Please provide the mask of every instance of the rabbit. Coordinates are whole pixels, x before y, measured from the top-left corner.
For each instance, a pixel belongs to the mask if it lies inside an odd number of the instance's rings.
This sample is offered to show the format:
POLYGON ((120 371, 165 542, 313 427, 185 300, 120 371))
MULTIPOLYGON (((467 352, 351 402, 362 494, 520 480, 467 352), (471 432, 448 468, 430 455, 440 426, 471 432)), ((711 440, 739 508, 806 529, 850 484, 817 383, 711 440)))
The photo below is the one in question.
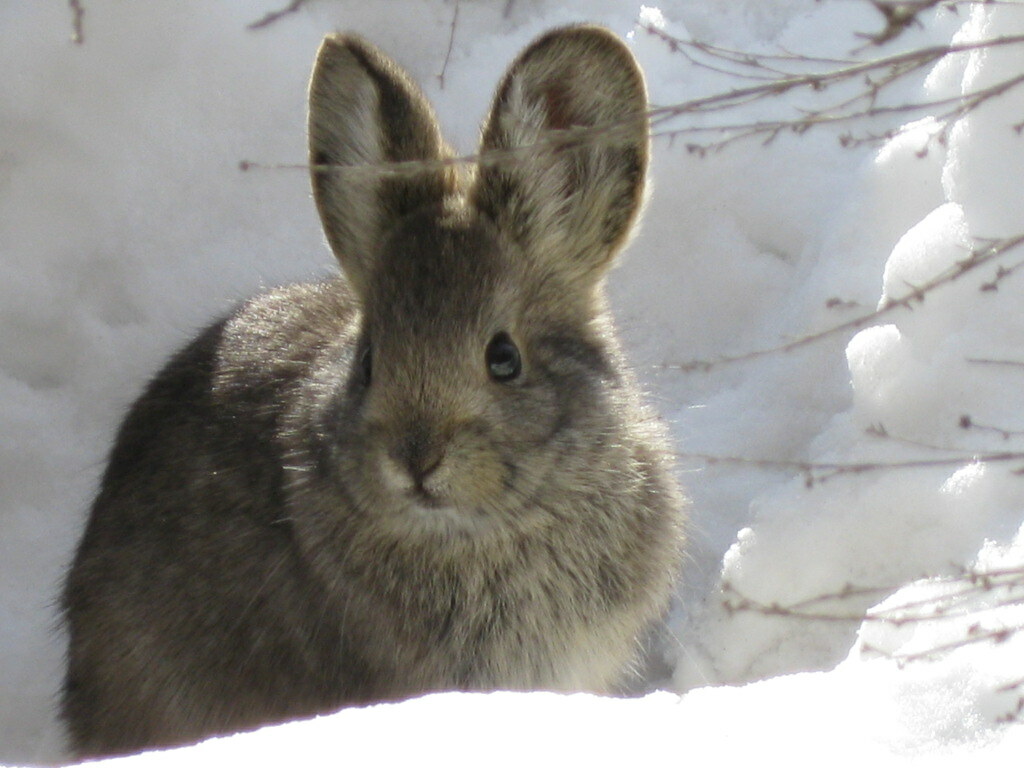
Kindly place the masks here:
POLYGON ((174 745, 371 702, 394 701, 433 691, 547 690, 622 693, 645 636, 666 611, 683 551, 686 499, 675 481, 663 425, 645 404, 619 349, 604 293, 605 277, 641 211, 649 153, 644 77, 624 42, 602 27, 572 26, 545 33, 519 54, 499 83, 474 166, 454 161, 425 97, 395 62, 356 35, 329 34, 318 51, 309 89, 309 151, 314 201, 341 273, 318 282, 277 288, 244 302, 174 355, 130 409, 119 431, 61 595, 69 642, 60 711, 75 755, 93 757, 174 745))

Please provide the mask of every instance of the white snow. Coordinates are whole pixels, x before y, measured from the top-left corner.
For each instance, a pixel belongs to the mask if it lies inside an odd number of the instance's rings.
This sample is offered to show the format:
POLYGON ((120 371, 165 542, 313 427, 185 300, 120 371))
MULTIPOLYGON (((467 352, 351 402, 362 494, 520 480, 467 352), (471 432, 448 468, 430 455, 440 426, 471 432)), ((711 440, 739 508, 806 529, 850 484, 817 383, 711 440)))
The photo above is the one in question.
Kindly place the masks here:
MULTIPOLYGON (((922 285, 960 268, 984 239, 1024 234, 1024 84, 999 95, 948 126, 935 113, 874 118, 864 130, 906 129, 888 142, 842 148, 843 125, 738 142, 702 157, 685 149, 694 136, 656 139, 653 187, 643 227, 610 283, 626 345, 677 441, 680 475, 693 498, 691 551, 661 649, 660 691, 633 700, 529 693, 438 694, 218 739, 183 750, 123 758, 132 765, 411 763, 441 757, 451 765, 728 763, 779 758, 791 764, 1019 765, 1024 746, 1018 703, 1024 694, 1024 462, 991 455, 1024 451, 1024 325, 1019 274, 998 275, 1024 260, 1024 248, 1008 252, 913 301, 922 285), (908 298, 911 305, 801 347, 701 369, 678 365, 773 348, 908 298), (928 466, 833 473, 800 465, 926 462, 928 466), (1018 574, 1015 584, 950 579, 965 570, 1018 574), (845 620, 779 616, 773 605, 797 607, 845 620)), ((306 77, 319 39, 333 29, 357 30, 395 56, 424 87, 457 149, 469 152, 497 78, 522 45, 551 26, 583 20, 605 24, 627 39, 647 72, 652 104, 670 104, 748 84, 694 65, 637 24, 743 51, 846 58, 883 24, 870 3, 860 0, 568 0, 387 0, 315 0, 262 30, 245 28, 285 0, 233 3, 226 0, 83 0, 84 43, 71 44, 72 10, 68 3, 3 3, 0 19, 0 471, 0 765, 52 764, 67 760, 54 710, 64 651, 53 603, 120 416, 160 361, 233 301, 264 286, 323 274, 332 267, 308 193, 304 143, 306 77)), ((900 82, 884 103, 945 99, 1024 74, 1024 43, 954 54, 900 82)), ((897 39, 862 55, 1024 34, 1024 3, 937 7, 897 39)), ((819 93, 796 92, 741 108, 729 121, 767 120, 854 93, 860 82, 819 93)))

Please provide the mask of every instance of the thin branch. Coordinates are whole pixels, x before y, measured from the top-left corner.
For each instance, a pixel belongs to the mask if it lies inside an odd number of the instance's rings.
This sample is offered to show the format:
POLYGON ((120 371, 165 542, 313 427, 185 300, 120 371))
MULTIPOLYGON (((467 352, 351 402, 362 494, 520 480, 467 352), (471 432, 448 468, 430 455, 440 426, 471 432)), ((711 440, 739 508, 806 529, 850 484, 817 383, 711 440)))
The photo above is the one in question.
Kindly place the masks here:
MULTIPOLYGON (((663 108, 666 114, 672 115, 684 112, 705 111, 712 106, 718 108, 738 100, 742 101, 752 96, 760 98, 779 95, 797 89, 821 90, 834 83, 854 80, 864 75, 889 70, 897 66, 901 75, 930 66, 946 55, 1024 43, 1024 35, 1013 35, 962 43, 925 47, 889 56, 846 65, 832 70, 793 75, 774 81, 769 85, 757 85, 721 93, 663 108)), ((679 45, 680 41, 650 24, 643 24, 642 29, 670 43, 670 47, 679 45)))
MULTIPOLYGON (((801 134, 814 127, 856 122, 884 116, 917 115, 939 108, 951 107, 932 116, 936 122, 948 125, 972 111, 985 102, 1001 95, 1024 82, 1024 73, 990 86, 962 95, 895 105, 876 105, 874 97, 881 88, 891 85, 896 80, 888 80, 825 110, 803 110, 800 117, 731 124, 721 124, 701 126, 689 126, 656 132, 655 137, 673 139, 681 135, 717 133, 729 135, 724 139, 703 144, 691 144, 686 147, 692 152, 704 154, 710 151, 719 151, 734 143, 760 135, 765 135, 764 144, 769 144, 783 132, 801 134), (855 104, 869 100, 870 106, 854 109, 855 104)), ((849 132, 840 137, 840 143, 845 147, 891 140, 902 130, 896 127, 877 134, 867 133, 858 138, 849 132)), ((736 103, 725 107, 730 109, 742 104, 736 103)))
POLYGON ((970 415, 965 414, 960 417, 958 424, 963 430, 973 430, 987 432, 992 432, 1000 435, 1004 440, 1008 440, 1013 437, 1024 436, 1024 431, 1020 430, 1009 430, 1004 428, 977 423, 970 415))
POLYGON ((1017 689, 1024 688, 1024 678, 1020 678, 1020 679, 1007 683, 996 689, 996 692, 1009 692, 1017 689))
POLYGON ((841 66, 848 66, 856 64, 856 60, 809 56, 785 51, 777 54, 765 53, 756 53, 719 46, 694 39, 679 38, 652 24, 640 22, 639 28, 656 37, 666 44, 671 52, 681 54, 698 66, 703 66, 703 62, 692 54, 687 53, 688 50, 731 64, 760 71, 778 74, 786 77, 797 76, 794 72, 782 68, 781 65, 810 64, 841 66))
POLYGON ((891 653, 866 643, 861 647, 864 653, 874 653, 897 662, 901 665, 912 662, 933 659, 937 656, 953 650, 983 642, 1004 642, 1020 628, 970 632, 965 637, 930 647, 921 651, 910 653, 891 653))
MULTIPOLYGON (((970 452, 961 447, 954 447, 937 445, 894 434, 888 431, 884 424, 880 423, 876 423, 865 429, 865 433, 869 436, 890 441, 917 448, 949 454, 958 454, 963 455, 970 452)), ((970 455, 976 455, 972 451, 970 455)))
POLYGON ((637 120, 634 115, 628 120, 612 121, 592 126, 576 126, 565 129, 540 131, 540 137, 534 143, 499 149, 492 149, 467 155, 400 161, 388 161, 377 163, 337 164, 281 163, 269 164, 246 160, 239 161, 239 171, 266 170, 298 170, 313 172, 357 175, 364 174, 390 178, 411 176, 425 172, 435 172, 463 165, 493 166, 518 162, 542 152, 563 152, 587 146, 613 146, 632 141, 637 120))
POLYGON ((1013 237, 991 242, 987 247, 972 252, 969 257, 954 264, 905 296, 897 298, 889 298, 877 309, 817 332, 806 335, 784 344, 731 356, 661 365, 663 368, 685 372, 705 372, 725 365, 748 361, 775 354, 790 352, 832 336, 856 331, 873 324, 899 309, 912 309, 914 305, 922 303, 928 294, 943 286, 954 282, 995 260, 1024 243, 1024 233, 1013 237))
POLYGON ((838 476, 901 470, 950 468, 973 464, 994 464, 1024 462, 1024 451, 1005 451, 1001 452, 984 452, 968 455, 928 459, 915 459, 903 461, 828 462, 808 462, 795 460, 771 459, 721 455, 698 452, 675 452, 674 457, 678 460, 701 461, 710 465, 719 464, 749 466, 763 469, 789 471, 802 475, 808 488, 838 476))
POLYGON ((76 44, 80 45, 84 43, 84 21, 85 9, 80 0, 68 0, 70 8, 72 12, 72 32, 71 41, 76 44))
MULTIPOLYGON (((1024 605, 1024 565, 982 571, 964 568, 957 575, 936 580, 935 586, 947 587, 947 591, 877 607, 864 611, 829 610, 829 605, 851 601, 875 601, 885 595, 895 593, 900 587, 895 585, 866 587, 847 584, 838 592, 826 593, 789 604, 759 601, 744 594, 729 582, 722 583, 723 607, 730 615, 741 612, 753 612, 761 615, 818 622, 847 623, 875 623, 898 627, 910 624, 932 624, 936 622, 971 621, 960 637, 913 652, 894 653, 866 644, 862 649, 904 663, 934 658, 944 653, 981 642, 1004 642, 1024 628, 1024 623, 985 626, 982 614, 1009 608, 1014 609, 1024 605)), ((1002 685, 997 691, 1008 692, 1024 686, 1024 680, 1015 680, 1002 685)))
MULTIPOLYGON (((942 117, 952 120, 1024 81, 1024 74, 977 92, 958 97, 921 102, 893 107, 876 105, 857 112, 830 114, 823 111, 805 112, 801 117, 769 121, 659 129, 683 115, 708 114, 731 109, 798 89, 822 90, 831 84, 889 69, 894 72, 870 87, 872 93, 892 83, 895 79, 934 63, 945 55, 1006 45, 1024 43, 1024 35, 1003 37, 954 45, 930 47, 824 72, 796 75, 674 104, 655 107, 648 112, 655 137, 669 138, 688 133, 730 133, 735 135, 710 146, 720 148, 733 141, 759 134, 767 134, 769 141, 783 131, 801 133, 814 126, 935 108, 942 106, 952 106, 942 117)), ((373 168, 389 175, 409 174, 469 163, 498 163, 513 161, 540 148, 560 150, 593 142, 613 143, 631 134, 633 122, 631 118, 620 121, 610 121, 586 127, 578 126, 567 130, 549 131, 535 144, 486 154, 365 166, 320 166, 316 169, 342 173, 364 171, 373 168)), ((259 168, 299 168, 310 170, 309 165, 269 165, 243 160, 239 166, 244 170, 259 168)), ((653 26, 646 26, 650 32, 669 40, 675 40, 653 26)), ((845 136, 844 143, 857 143, 857 139, 845 136)), ((301 4, 302 0, 296 0, 285 12, 301 4)), ((889 138, 891 131, 872 139, 889 138)), ((694 145, 694 151, 703 151, 708 148, 694 145)), ((855 98, 841 103, 850 107, 855 98)), ((453 14, 453 35, 456 18, 453 14)))
MULTIPOLYGON (((836 84, 865 79, 866 87, 853 96, 823 109, 805 111, 802 117, 746 123, 668 129, 657 134, 671 138, 681 134, 714 132, 728 134, 725 139, 705 145, 691 145, 691 151, 719 150, 735 141, 764 133, 768 143, 783 131, 803 132, 814 126, 888 115, 919 113, 931 108, 950 106, 938 119, 951 122, 983 103, 1024 82, 1024 76, 1010 78, 993 86, 952 98, 882 107, 877 102, 879 94, 899 80, 933 65, 940 59, 948 55, 1024 42, 1024 35, 1009 36, 943 46, 932 46, 862 62, 838 60, 838 67, 810 73, 796 73, 780 64, 805 65, 822 61, 797 55, 788 57, 747 54, 674 37, 650 24, 642 24, 641 28, 665 42, 672 51, 678 52, 697 65, 736 77, 755 80, 756 84, 673 105, 662 106, 651 113, 656 128, 685 114, 702 114, 725 111, 796 90, 823 91, 836 84), (728 69, 698 59, 693 52, 700 52, 728 65, 728 69)), ((877 136, 871 135, 859 139, 850 136, 844 137, 844 146, 892 138, 893 130, 877 136)))
POLYGON ((967 358, 966 362, 973 364, 977 364, 997 366, 1024 368, 1024 361, 1007 360, 997 359, 967 358))
POLYGON ((997 291, 999 284, 1009 277, 1024 265, 1024 262, 1019 262, 1011 266, 1000 266, 999 270, 992 281, 982 285, 980 290, 987 291, 997 291))
POLYGON ((445 79, 448 66, 452 52, 460 10, 460 0, 454 0, 454 9, 450 26, 450 33, 446 52, 441 72, 437 75, 440 87, 443 90, 445 86, 445 79))
POLYGON ((247 25, 247 29, 254 30, 264 28, 274 23, 285 16, 298 12, 308 0, 291 0, 287 6, 276 11, 270 12, 260 19, 247 25))

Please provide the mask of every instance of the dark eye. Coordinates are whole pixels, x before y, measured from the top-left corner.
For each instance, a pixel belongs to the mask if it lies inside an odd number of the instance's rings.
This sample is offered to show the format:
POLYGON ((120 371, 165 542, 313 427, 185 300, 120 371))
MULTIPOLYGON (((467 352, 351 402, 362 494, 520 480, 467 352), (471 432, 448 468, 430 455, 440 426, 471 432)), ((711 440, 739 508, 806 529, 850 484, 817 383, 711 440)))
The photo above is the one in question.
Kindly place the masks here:
POLYGON ((521 372, 521 358, 518 348, 507 333, 499 332, 492 338, 487 347, 485 355, 489 373, 494 381, 504 383, 517 378, 521 372))
POLYGON ((372 374, 372 354, 370 345, 367 343, 362 352, 359 361, 359 367, 361 379, 363 386, 369 386, 372 374))

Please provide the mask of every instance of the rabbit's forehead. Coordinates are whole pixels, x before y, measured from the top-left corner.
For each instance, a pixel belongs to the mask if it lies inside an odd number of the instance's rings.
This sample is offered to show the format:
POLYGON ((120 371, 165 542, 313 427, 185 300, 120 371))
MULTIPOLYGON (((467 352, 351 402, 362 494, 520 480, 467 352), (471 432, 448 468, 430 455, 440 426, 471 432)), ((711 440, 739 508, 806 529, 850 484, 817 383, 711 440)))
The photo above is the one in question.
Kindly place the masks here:
POLYGON ((379 323, 393 322, 413 326, 424 324, 434 327, 445 325, 466 326, 488 321, 492 314, 510 311, 509 301, 516 293, 515 284, 521 281, 497 236, 484 224, 474 221, 448 222, 434 219, 419 222, 395 233, 386 242, 374 273, 366 307, 368 314, 379 323))

